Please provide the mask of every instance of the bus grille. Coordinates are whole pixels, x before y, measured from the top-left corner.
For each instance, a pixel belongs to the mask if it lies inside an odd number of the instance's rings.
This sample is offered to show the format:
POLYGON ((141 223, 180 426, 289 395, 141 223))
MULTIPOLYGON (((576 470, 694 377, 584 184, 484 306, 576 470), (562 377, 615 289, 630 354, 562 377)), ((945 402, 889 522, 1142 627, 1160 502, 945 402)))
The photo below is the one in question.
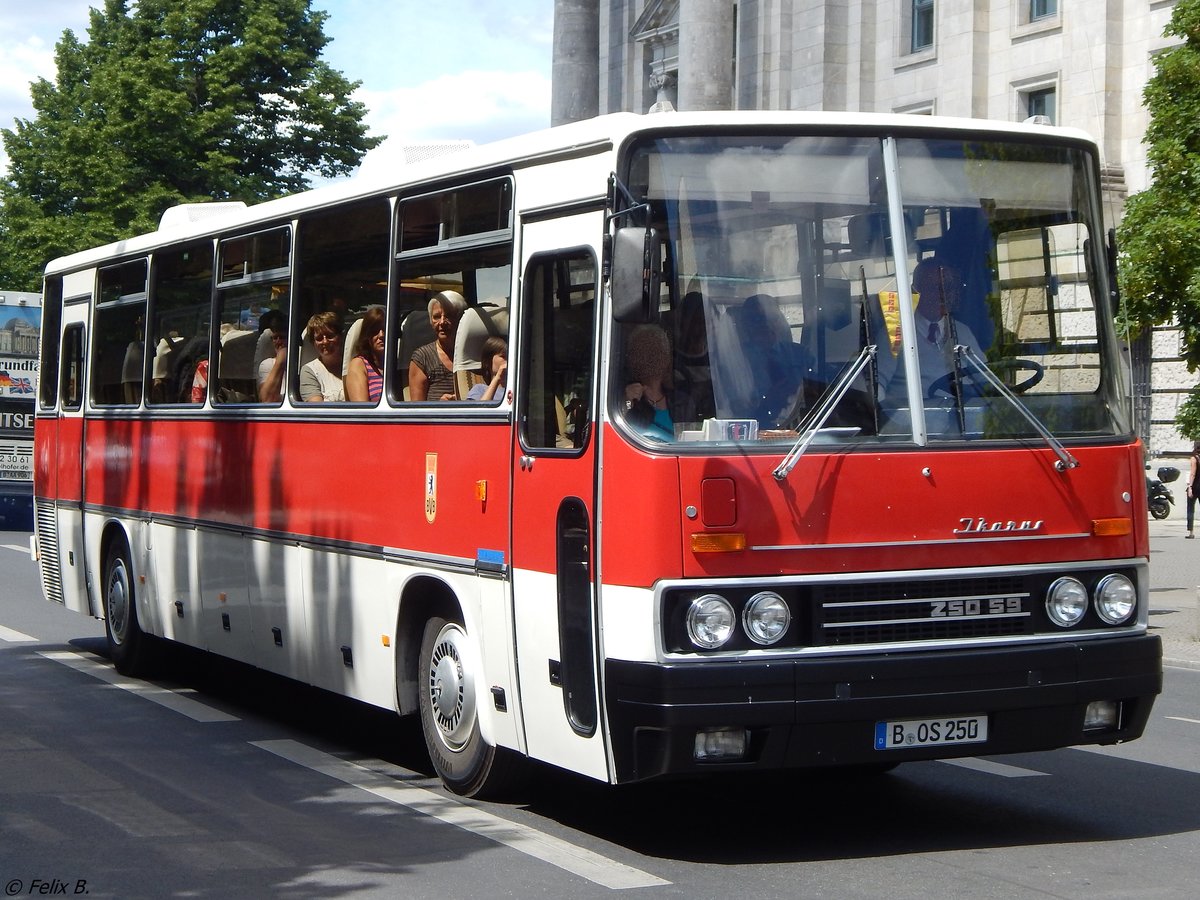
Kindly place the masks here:
POLYGON ((38 501, 36 508, 36 523, 39 561, 44 591, 47 599, 61 604, 65 603, 62 583, 58 541, 57 519, 54 504, 38 501))
POLYGON ((985 577, 983 578, 823 585, 815 589, 814 644, 829 646, 916 641, 929 641, 1033 634, 1034 624, 1028 587, 1020 577, 985 577))

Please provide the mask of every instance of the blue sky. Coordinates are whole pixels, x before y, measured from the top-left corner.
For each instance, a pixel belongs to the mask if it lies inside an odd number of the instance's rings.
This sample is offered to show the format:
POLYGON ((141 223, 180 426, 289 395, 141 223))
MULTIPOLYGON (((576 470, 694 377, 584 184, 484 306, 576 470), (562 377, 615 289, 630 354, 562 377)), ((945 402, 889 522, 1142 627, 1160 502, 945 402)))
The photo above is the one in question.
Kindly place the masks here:
MULTIPOLYGON (((363 170, 375 167, 395 154, 395 145, 409 141, 467 139, 480 143, 549 126, 553 0, 313 0, 312 7, 330 13, 324 29, 331 39, 323 58, 348 78, 363 82, 356 97, 367 106, 370 133, 389 136, 389 142, 369 155, 363 170)), ((85 41, 89 6, 102 6, 102 0, 0 0, 0 127, 11 128, 15 117, 32 118, 28 87, 36 77, 54 77, 53 48, 66 28, 85 41)))

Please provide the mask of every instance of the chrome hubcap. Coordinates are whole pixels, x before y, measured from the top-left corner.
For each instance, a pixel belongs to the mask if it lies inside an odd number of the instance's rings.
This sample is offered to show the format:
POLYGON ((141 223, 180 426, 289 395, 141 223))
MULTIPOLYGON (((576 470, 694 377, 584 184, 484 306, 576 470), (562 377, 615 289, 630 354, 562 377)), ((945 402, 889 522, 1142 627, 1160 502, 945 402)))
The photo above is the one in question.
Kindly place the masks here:
POLYGON ((114 567, 110 577, 106 599, 107 615, 109 623, 109 628, 115 641, 119 644, 125 640, 128 612, 128 584, 124 566, 119 560, 114 567))
POLYGON ((442 629, 432 651, 428 689, 431 709, 442 742, 447 749, 453 752, 461 751, 466 744, 474 724, 476 711, 473 684, 463 651, 465 636, 460 627, 449 623, 442 629))

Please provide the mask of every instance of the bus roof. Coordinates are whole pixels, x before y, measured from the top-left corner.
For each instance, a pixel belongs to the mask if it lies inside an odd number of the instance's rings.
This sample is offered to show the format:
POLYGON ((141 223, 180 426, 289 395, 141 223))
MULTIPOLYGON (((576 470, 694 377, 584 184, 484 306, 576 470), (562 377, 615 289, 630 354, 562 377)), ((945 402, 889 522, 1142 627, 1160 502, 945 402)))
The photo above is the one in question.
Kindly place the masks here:
MULTIPOLYGON (((993 120, 876 113, 782 111, 728 111, 720 112, 614 113, 445 153, 422 161, 389 169, 385 175, 360 176, 251 206, 211 203, 200 206, 225 207, 211 215, 169 217, 178 224, 51 260, 46 269, 47 276, 93 266, 126 256, 147 253, 161 246, 286 220, 298 214, 334 204, 387 194, 402 188, 505 167, 520 168, 535 165, 560 156, 607 152, 639 132, 692 131, 697 129, 814 128, 880 133, 897 132, 952 132, 962 136, 1052 137, 1061 141, 1094 143, 1089 135, 1077 129, 993 120)), ((597 194, 595 186, 586 186, 584 194, 597 194)))
POLYGON ((23 307, 40 307, 42 301, 41 294, 34 292, 12 291, 0 290, 0 307, 6 308, 23 307))

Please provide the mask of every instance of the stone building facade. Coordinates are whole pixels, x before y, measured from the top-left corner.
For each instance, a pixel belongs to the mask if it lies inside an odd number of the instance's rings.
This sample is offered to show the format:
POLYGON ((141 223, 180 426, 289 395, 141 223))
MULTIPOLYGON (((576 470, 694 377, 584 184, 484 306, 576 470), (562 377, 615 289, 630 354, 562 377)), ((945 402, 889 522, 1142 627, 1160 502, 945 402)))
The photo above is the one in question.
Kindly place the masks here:
MULTIPOLYGON (((574 16, 597 14, 599 30, 586 38, 596 49, 597 68, 560 72, 561 46, 578 47, 556 34, 555 96, 585 95, 598 113, 660 109, 777 109, 893 112, 1017 120, 1037 115, 1090 132, 1101 147, 1107 220, 1119 222, 1127 194, 1145 189, 1150 178, 1142 139, 1149 119, 1142 101, 1143 86, 1153 73, 1153 56, 1172 44, 1162 35, 1176 0, 737 0, 558 0, 556 11, 568 7, 574 16)), ((1177 406, 1197 379, 1180 361, 1178 332, 1166 327, 1144 337, 1132 350, 1139 427, 1152 455, 1182 452, 1187 446, 1172 425, 1177 406)))

